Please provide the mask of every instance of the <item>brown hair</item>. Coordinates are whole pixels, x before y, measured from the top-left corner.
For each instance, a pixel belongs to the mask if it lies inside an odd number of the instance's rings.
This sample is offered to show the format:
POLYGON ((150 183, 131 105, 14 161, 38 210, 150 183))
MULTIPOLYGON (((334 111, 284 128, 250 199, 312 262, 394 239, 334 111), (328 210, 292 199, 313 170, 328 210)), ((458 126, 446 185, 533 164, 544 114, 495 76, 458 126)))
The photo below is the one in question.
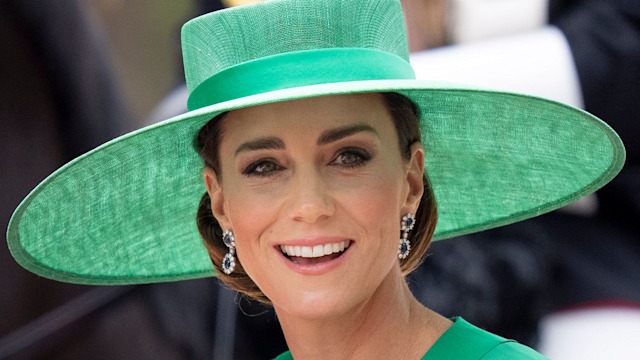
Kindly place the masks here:
MULTIPOLYGON (((229 287, 264 303, 271 303, 268 299, 246 273, 243 268, 241 263, 237 260, 234 272, 228 275, 220 271, 223 258, 228 251, 227 247, 222 243, 222 230, 212 213, 210 197, 206 192, 201 199, 197 214, 197 224, 209 254, 218 271, 218 277, 229 287)), ((437 210, 433 192, 427 176, 423 174, 424 190, 416 216, 416 223, 409 237, 412 249, 407 258, 399 260, 403 275, 408 275, 420 265, 429 246, 435 229, 437 218, 437 210)), ((419 110, 411 100, 397 93, 382 93, 383 97, 394 123, 398 135, 401 154, 404 159, 409 161, 411 157, 411 145, 421 142, 419 118, 419 110)), ((194 146, 206 165, 212 169, 220 182, 221 178, 220 162, 218 145, 223 134, 222 120, 224 113, 215 117, 204 126, 197 135, 194 142, 194 146)))

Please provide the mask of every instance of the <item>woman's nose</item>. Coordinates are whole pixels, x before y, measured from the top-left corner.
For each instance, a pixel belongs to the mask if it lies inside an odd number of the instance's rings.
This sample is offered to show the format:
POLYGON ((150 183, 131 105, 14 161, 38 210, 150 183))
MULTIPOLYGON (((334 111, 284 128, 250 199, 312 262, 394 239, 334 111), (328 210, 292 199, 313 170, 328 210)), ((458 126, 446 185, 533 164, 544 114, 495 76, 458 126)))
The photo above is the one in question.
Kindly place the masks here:
POLYGON ((290 182, 289 195, 290 216, 294 220, 309 223, 314 223, 324 218, 330 217, 334 214, 335 210, 334 202, 330 193, 327 182, 319 170, 301 170, 294 175, 294 179, 290 182))

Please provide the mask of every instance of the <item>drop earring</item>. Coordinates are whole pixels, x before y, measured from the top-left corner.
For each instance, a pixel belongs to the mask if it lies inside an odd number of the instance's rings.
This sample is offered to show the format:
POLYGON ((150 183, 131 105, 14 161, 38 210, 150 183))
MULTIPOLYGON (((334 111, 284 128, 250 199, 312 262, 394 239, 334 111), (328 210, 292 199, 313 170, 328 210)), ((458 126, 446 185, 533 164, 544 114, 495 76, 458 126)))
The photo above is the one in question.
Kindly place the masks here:
POLYGON ((231 230, 224 230, 222 236, 223 243, 229 248, 229 252, 224 256, 222 263, 222 269, 225 274, 230 275, 234 270, 236 265, 235 254, 235 238, 231 230))
POLYGON ((409 233, 413 228, 415 224, 415 215, 409 213, 402 217, 401 228, 402 234, 399 245, 398 254, 398 258, 402 260, 408 256, 411 249, 411 245, 408 237, 409 233))

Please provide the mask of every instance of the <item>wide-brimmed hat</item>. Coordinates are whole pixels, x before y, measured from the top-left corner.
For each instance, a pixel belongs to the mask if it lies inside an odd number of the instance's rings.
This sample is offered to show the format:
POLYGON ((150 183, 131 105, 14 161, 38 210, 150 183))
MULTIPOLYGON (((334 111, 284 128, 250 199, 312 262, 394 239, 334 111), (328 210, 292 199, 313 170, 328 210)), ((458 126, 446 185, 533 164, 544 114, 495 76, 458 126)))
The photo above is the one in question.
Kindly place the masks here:
POLYGON ((409 59, 401 6, 397 0, 275 0, 206 14, 185 24, 181 33, 190 112, 118 138, 64 165, 35 188, 19 206, 10 221, 7 235, 10 251, 22 266, 40 275, 62 281, 92 284, 123 284, 157 282, 212 276, 216 274, 198 232, 195 219, 198 204, 205 191, 201 173, 203 165, 192 145, 196 132, 214 116, 231 110, 269 103, 327 95, 373 92, 397 92, 410 98, 420 109, 423 141, 426 151, 425 168, 434 190, 440 216, 435 235, 436 240, 478 231, 525 219, 556 209, 600 188, 617 174, 624 162, 624 148, 616 133, 596 117, 578 109, 542 98, 415 80, 409 59))

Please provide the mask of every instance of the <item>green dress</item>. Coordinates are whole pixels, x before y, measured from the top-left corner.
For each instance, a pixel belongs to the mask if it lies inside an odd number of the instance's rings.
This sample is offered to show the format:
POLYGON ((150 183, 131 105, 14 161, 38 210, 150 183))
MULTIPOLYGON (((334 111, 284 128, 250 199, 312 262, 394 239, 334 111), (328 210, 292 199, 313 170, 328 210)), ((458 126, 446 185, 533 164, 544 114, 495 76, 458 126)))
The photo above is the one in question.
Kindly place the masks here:
MULTIPOLYGON (((442 335, 422 358, 422 360, 476 360, 480 359, 485 360, 532 360, 547 359, 547 358, 528 347, 518 343, 512 340, 508 340, 488 332, 477 327, 460 318, 455 318, 453 326, 442 335)), ((275 360, 293 360, 291 353, 287 351, 276 358, 275 360)))

